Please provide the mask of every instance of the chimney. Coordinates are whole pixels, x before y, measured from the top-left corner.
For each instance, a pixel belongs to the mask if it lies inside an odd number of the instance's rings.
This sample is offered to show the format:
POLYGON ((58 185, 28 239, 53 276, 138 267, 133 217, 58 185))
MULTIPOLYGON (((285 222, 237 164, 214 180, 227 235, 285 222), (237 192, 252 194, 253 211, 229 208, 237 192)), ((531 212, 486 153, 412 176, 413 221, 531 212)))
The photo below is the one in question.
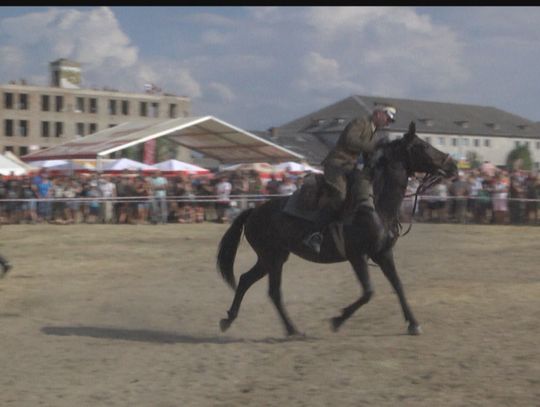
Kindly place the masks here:
POLYGON ((79 63, 62 58, 50 63, 51 86, 72 89, 79 89, 81 82, 81 68, 79 63))

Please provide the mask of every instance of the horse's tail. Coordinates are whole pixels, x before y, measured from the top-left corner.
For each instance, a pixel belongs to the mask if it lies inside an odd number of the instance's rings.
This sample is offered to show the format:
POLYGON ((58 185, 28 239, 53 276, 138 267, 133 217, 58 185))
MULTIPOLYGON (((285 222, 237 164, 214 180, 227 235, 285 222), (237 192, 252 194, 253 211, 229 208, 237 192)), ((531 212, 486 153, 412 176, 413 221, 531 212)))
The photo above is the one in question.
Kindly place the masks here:
POLYGON ((234 220, 223 236, 219 244, 217 259, 217 267, 223 278, 235 291, 236 288, 236 284, 233 267, 237 250, 245 223, 250 215, 254 208, 249 208, 240 213, 234 220))

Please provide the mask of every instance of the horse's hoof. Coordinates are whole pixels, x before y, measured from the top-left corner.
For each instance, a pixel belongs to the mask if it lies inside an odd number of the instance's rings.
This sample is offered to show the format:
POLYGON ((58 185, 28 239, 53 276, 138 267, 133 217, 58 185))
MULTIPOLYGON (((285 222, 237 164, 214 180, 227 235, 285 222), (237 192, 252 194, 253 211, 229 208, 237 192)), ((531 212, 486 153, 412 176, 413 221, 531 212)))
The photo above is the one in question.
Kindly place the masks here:
POLYGON ((5 277, 12 268, 13 267, 10 263, 6 263, 2 265, 2 274, 0 274, 0 278, 5 277))
POLYGON ((343 323, 343 319, 340 317, 333 317, 335 318, 331 318, 330 322, 331 324, 331 328, 333 332, 337 332, 342 324, 343 323))
POLYGON ((306 338, 306 334, 302 332, 294 331, 295 332, 288 333, 287 336, 288 339, 297 340, 304 339, 306 338))
POLYGON ((225 332, 230 326, 232 322, 228 319, 221 319, 220 322, 220 328, 222 332, 225 332))
POLYGON ((421 334, 422 332, 422 330, 420 326, 418 325, 409 325, 408 330, 408 334, 416 336, 421 334))

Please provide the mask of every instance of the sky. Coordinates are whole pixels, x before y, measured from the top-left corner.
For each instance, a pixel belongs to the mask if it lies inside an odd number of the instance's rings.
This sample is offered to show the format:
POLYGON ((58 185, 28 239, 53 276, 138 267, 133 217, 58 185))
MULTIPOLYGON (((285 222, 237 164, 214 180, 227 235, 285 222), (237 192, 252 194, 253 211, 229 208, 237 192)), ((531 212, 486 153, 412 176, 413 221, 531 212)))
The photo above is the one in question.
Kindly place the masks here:
POLYGON ((143 93, 145 83, 153 83, 165 92, 191 97, 193 116, 211 115, 246 130, 262 130, 281 125, 353 95, 375 96, 491 106, 540 122, 540 110, 537 100, 540 94, 540 7, 240 7, 134 7, 4 7, 0 8, 0 83, 23 79, 33 85, 49 85, 49 63, 62 57, 82 63, 82 87, 113 88, 123 91, 143 93))

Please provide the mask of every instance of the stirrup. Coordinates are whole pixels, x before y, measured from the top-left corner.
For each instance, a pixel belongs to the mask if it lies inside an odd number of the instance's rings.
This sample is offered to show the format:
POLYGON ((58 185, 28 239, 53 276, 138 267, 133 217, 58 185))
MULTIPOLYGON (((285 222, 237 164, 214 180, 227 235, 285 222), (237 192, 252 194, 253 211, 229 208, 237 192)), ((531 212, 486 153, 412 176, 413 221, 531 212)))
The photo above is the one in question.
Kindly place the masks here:
POLYGON ((315 232, 310 235, 303 240, 303 243, 309 247, 318 254, 320 251, 323 238, 322 233, 320 232, 315 232))

